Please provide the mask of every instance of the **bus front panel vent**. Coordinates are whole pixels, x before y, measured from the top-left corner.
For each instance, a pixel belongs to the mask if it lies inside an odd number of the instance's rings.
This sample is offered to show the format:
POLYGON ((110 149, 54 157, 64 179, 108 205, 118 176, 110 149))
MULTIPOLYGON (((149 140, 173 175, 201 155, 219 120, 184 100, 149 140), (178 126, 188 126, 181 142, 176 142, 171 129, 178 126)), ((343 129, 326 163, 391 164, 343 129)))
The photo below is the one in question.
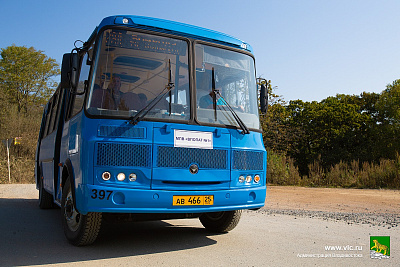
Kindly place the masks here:
POLYGON ((264 152, 258 151, 233 150, 233 169, 240 170, 263 170, 264 152))
POLYGON ((145 128, 139 128, 124 126, 118 126, 100 125, 98 129, 98 136, 103 137, 116 137, 127 138, 144 139, 146 134, 145 128))
POLYGON ((157 153, 157 167, 176 168, 188 168, 192 164, 197 164, 200 169, 228 169, 228 164, 227 159, 228 151, 221 149, 204 149, 190 148, 178 147, 162 146, 158 146, 157 153))
POLYGON ((97 143, 96 156, 97 154, 97 160, 96 162, 97 166, 126 166, 147 167, 151 167, 151 145, 128 144, 122 143, 97 143))

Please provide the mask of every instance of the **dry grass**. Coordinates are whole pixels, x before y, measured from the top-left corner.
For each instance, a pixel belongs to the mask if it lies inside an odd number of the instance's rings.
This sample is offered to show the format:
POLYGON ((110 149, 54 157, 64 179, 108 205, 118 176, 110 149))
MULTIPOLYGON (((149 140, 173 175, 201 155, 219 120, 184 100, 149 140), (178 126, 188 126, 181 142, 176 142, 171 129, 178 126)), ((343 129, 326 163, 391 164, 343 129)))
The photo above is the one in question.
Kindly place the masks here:
MULTIPOLYGON (((35 183, 34 172, 34 160, 22 159, 12 159, 12 157, 10 161, 11 183, 24 184, 35 183)), ((8 168, 7 160, 1 159, 0 162, 0 184, 4 184, 9 183, 8 168)))
POLYGON ((292 159, 283 155, 269 152, 268 157, 268 162, 267 179, 268 183, 278 185, 293 185, 325 187, 360 188, 371 188, 376 189, 381 188, 396 189, 400 189, 400 157, 398 153, 395 160, 382 159, 377 163, 373 163, 354 161, 347 163, 342 161, 334 165, 328 170, 324 170, 318 160, 309 165, 309 174, 300 178, 298 171, 292 159))

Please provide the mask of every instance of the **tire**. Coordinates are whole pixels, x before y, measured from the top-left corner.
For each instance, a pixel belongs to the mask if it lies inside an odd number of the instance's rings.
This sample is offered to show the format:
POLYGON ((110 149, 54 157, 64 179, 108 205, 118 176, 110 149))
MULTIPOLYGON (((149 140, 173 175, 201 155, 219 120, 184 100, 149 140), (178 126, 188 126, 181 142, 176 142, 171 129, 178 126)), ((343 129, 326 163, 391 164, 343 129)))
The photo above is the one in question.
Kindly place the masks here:
POLYGON ((211 231, 220 233, 224 233, 228 232, 232 230, 238 225, 242 212, 241 210, 237 210, 233 211, 229 211, 210 213, 206 213, 202 214, 199 218, 202 224, 206 229, 211 231))
POLYGON ((49 209, 54 207, 53 202, 53 198, 52 194, 48 193, 44 188, 43 184, 43 180, 40 176, 39 179, 39 207, 42 209, 49 209))
POLYGON ((69 178, 68 177, 63 189, 61 208, 62 222, 64 233, 66 237, 70 243, 76 246, 83 246, 92 244, 96 239, 98 235, 101 225, 102 217, 102 213, 89 212, 87 215, 83 215, 78 212, 75 208, 75 201, 72 194, 71 185, 69 178))

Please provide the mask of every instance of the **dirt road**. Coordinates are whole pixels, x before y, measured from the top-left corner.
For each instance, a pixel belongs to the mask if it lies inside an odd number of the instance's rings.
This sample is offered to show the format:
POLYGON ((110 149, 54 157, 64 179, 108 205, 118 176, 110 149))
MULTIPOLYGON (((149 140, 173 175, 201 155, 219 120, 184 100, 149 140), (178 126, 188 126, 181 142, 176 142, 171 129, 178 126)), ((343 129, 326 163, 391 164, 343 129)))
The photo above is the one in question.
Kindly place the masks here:
POLYGON ((351 189, 329 188, 311 188, 297 187, 269 186, 267 192, 266 207, 273 209, 295 209, 317 211, 337 212, 378 213, 400 213, 400 190, 351 189))

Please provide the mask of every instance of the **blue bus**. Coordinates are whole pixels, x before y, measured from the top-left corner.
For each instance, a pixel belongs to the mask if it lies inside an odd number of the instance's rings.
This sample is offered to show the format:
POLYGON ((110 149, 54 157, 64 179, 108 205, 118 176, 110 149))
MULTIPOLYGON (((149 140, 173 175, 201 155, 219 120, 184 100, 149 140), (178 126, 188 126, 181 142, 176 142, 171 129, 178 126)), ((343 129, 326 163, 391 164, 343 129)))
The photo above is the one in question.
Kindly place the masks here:
POLYGON ((136 220, 150 220, 184 218, 199 218, 204 227, 210 231, 225 232, 232 230, 237 224, 243 209, 258 209, 264 206, 266 194, 266 151, 264 147, 258 113, 266 111, 267 102, 265 82, 258 90, 252 47, 241 40, 215 31, 176 22, 139 16, 112 16, 104 18, 85 43, 63 56, 60 84, 44 109, 36 153, 35 172, 40 208, 61 207, 63 229, 66 237, 73 245, 79 246, 91 244, 96 240, 102 221, 123 216, 136 220))

